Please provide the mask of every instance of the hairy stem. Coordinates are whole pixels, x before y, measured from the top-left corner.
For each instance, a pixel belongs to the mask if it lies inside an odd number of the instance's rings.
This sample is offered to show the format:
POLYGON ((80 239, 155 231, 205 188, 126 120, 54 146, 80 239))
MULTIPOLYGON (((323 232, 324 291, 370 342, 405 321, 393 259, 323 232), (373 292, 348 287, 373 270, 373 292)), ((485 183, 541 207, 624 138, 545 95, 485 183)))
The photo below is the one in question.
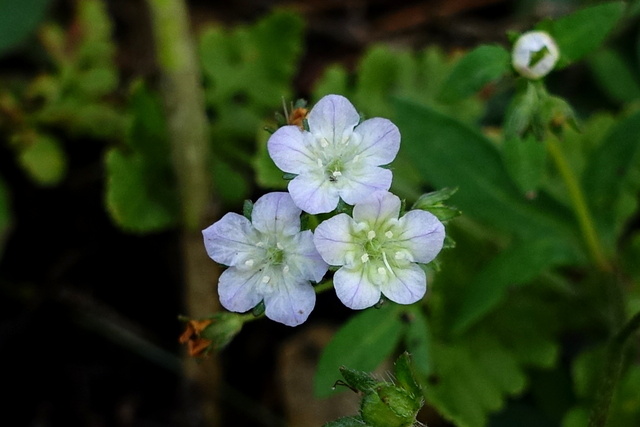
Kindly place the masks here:
MULTIPOLYGON (((172 156, 181 200, 182 226, 182 262, 184 274, 184 304, 189 316, 196 318, 220 310, 214 291, 219 274, 218 267, 207 257, 203 247, 201 231, 210 220, 218 216, 212 201, 211 182, 209 172, 209 146, 204 98, 201 83, 200 71, 192 38, 185 0, 146 0, 152 20, 157 61, 160 73, 161 93, 163 97, 172 150, 172 156)), ((183 426, 196 425, 218 426, 218 390, 220 382, 220 370, 216 359, 213 355, 205 366, 196 366, 193 360, 186 359, 184 365, 186 400, 190 406, 186 409, 190 415, 183 420, 183 426)))
POLYGON ((569 193, 570 200, 588 251, 593 261, 600 270, 608 272, 612 270, 612 266, 602 250, 602 245, 597 234, 594 223, 589 210, 582 190, 574 173, 566 159, 557 139, 552 136, 547 138, 547 148, 569 193))
POLYGON ((595 404, 590 417, 588 427, 605 427, 607 423, 611 402, 620 378, 623 362, 625 346, 631 337, 640 330, 640 312, 635 314, 613 338, 608 347, 606 364, 598 390, 595 404))

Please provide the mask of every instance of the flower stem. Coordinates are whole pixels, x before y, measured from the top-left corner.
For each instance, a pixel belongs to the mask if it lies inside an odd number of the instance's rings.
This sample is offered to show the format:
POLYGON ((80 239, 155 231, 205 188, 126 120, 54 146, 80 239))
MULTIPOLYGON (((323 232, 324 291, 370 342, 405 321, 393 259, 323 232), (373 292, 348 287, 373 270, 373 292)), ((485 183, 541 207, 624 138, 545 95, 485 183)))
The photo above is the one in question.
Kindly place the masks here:
POLYGON ((588 251, 592 259, 598 268, 602 271, 611 272, 612 266, 602 250, 602 245, 597 234, 594 223, 589 210, 582 190, 574 173, 566 159, 557 139, 553 136, 549 136, 546 141, 548 150, 567 188, 572 206, 575 214, 588 251))
POLYGON ((318 294, 324 292, 333 288, 333 280, 328 280, 323 282, 322 282, 315 286, 314 289, 317 295, 318 294))
POLYGON ((610 405, 617 385, 619 381, 622 368, 625 346, 634 333, 640 332, 640 311, 633 316, 613 338, 608 347, 606 364, 598 391, 594 407, 590 416, 588 427, 605 427, 608 419, 610 405))

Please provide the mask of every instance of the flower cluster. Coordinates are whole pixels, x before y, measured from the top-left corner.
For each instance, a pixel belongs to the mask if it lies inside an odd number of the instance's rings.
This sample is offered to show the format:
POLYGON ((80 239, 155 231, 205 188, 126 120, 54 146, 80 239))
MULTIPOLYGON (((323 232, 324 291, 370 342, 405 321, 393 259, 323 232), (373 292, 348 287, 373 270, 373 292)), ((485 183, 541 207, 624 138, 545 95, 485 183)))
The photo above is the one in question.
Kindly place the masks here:
POLYGON ((392 122, 383 118, 374 118, 362 121, 354 106, 343 96, 327 95, 310 110, 302 125, 294 124, 283 126, 272 134, 267 145, 268 151, 275 164, 283 171, 295 176, 288 184, 288 192, 268 193, 257 200, 249 218, 231 212, 202 232, 208 255, 214 260, 229 267, 221 276, 218 288, 221 304, 232 312, 246 312, 263 301, 267 318, 291 326, 299 325, 307 319, 315 304, 315 291, 312 282, 320 283, 331 265, 338 268, 332 279, 338 297, 348 308, 363 309, 378 304, 382 295, 399 304, 411 304, 421 299, 426 291, 426 273, 420 265, 432 261, 442 248, 445 235, 444 226, 433 214, 424 210, 412 210, 401 216, 401 200, 389 191, 392 180, 392 171, 384 166, 395 160, 400 144, 400 132, 392 122), (318 225, 314 232, 301 229, 301 214, 305 212, 311 215, 335 212, 341 201, 353 207, 352 214, 337 213, 318 225))

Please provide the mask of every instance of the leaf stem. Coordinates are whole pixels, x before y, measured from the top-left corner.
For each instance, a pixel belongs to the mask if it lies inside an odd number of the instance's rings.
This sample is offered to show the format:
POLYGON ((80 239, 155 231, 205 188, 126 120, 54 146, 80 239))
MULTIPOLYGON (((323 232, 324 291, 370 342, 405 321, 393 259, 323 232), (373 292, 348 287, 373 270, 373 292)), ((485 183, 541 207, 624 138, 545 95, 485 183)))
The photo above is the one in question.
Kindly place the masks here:
POLYGON ((622 369, 625 346, 632 335, 640 330, 640 311, 633 316, 613 338, 608 347, 606 364, 601 381, 599 386, 595 404, 590 417, 588 427, 605 427, 607 422, 611 403, 617 385, 619 381, 622 369))
POLYGON ((333 280, 331 279, 320 283, 314 287, 314 289, 316 293, 317 294, 321 293, 333 288, 333 280))
POLYGON ((602 245, 597 234, 594 223, 589 210, 582 190, 574 173, 565 157, 557 139, 550 134, 545 141, 549 152, 567 188, 572 206, 575 214, 588 251, 592 259, 600 270, 608 272, 612 271, 612 266, 602 250, 602 245))

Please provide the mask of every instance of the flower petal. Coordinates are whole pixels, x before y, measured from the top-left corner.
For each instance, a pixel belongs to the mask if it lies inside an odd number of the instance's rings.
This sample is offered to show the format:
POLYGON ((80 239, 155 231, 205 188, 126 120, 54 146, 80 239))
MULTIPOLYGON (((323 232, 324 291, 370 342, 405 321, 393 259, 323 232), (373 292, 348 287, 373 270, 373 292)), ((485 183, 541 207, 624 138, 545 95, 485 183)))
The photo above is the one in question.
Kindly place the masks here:
POLYGON ((296 205, 302 210, 311 214, 326 213, 335 209, 339 201, 339 197, 338 190, 332 186, 331 182, 310 174, 299 175, 290 182, 288 186, 289 191, 296 205))
POLYGON ((381 293, 378 287, 369 281, 367 269, 361 266, 358 268, 350 269, 346 267, 341 268, 334 274, 334 287, 338 297, 344 305, 352 309, 363 309, 374 305, 379 302, 381 293))
POLYGON ((426 274, 416 263, 411 263, 402 268, 397 268, 393 269, 394 275, 380 285, 381 292, 390 300, 400 304, 411 304, 420 300, 426 294, 426 274))
POLYGON ((306 230, 294 236, 288 246, 286 262, 292 274, 297 275, 306 280, 311 280, 318 282, 322 279, 328 270, 328 266, 318 252, 313 241, 313 234, 310 230, 306 230))
POLYGON ((358 148, 357 155, 371 165, 386 165, 394 160, 399 150, 401 137, 399 130, 390 120, 382 118, 373 118, 364 121, 355 128, 354 132, 362 135, 362 140, 358 148))
POLYGON ((294 235, 300 231, 300 217, 301 211, 294 203, 289 193, 283 192, 272 192, 264 195, 255 202, 251 216, 253 225, 258 231, 271 235, 294 235))
POLYGON ((308 132, 302 131, 296 126, 283 126, 271 135, 267 143, 267 148, 270 156, 278 168, 289 173, 299 174, 317 166, 317 157, 311 149, 313 140, 313 136, 308 132))
POLYGON ((353 217, 356 222, 367 222, 373 229, 377 229, 380 225, 393 218, 398 218, 400 210, 401 204, 399 197, 387 191, 380 191, 369 194, 367 198, 354 206, 353 213, 353 217))
POLYGON ((308 115, 308 121, 310 132, 318 136, 325 137, 330 144, 342 142, 343 137, 350 135, 354 127, 358 124, 360 117, 353 105, 345 97, 338 95, 327 95, 317 102, 308 115))
POLYGON ((378 191, 385 191, 390 188, 392 180, 392 171, 375 166, 367 166, 356 169, 350 169, 343 172, 342 180, 343 184, 339 191, 340 196, 348 204, 353 205, 361 202, 368 198, 371 193, 378 191))
POLYGON ((397 234, 397 240, 403 247, 411 253, 415 262, 423 263, 427 263, 433 260, 438 254, 442 248, 445 236, 445 232, 444 225, 434 215, 429 212, 418 210, 412 210, 400 218, 397 229, 401 231, 397 234))
POLYGON ((272 292, 266 293, 264 297, 265 307, 265 314, 270 319, 284 324, 288 326, 296 326, 306 321, 309 315, 315 306, 316 296, 314 289, 308 281, 301 280, 294 275, 289 274, 285 274, 278 278, 277 288, 272 292))
POLYGON ((314 240, 315 246, 322 257, 329 265, 344 265, 350 263, 348 255, 357 251, 358 247, 354 242, 351 233, 351 229, 353 221, 347 214, 341 213, 330 218, 324 221, 316 227, 314 234, 314 240))
POLYGON ((202 231, 205 247, 208 254, 213 260, 219 263, 230 266, 234 266, 242 259, 256 251, 255 243, 259 240, 257 233, 247 218, 235 213, 227 213, 218 221, 202 231))
POLYGON ((231 311, 236 312, 245 312, 253 308, 262 300, 262 296, 258 291, 263 274, 259 269, 255 269, 247 271, 242 271, 232 267, 224 271, 220 277, 218 287, 218 293, 222 306, 231 311))

